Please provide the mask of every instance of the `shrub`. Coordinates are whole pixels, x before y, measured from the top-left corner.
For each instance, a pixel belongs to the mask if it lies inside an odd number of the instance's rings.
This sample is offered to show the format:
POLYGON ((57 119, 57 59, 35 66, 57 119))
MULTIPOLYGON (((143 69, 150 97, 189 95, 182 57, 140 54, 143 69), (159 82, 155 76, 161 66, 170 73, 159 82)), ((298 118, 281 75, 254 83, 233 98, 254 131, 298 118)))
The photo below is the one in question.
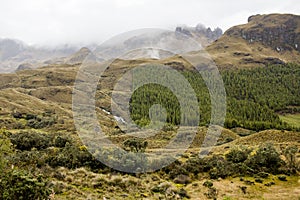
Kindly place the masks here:
POLYGON ((287 181, 287 179, 285 175, 279 175, 278 178, 280 181, 287 181))
POLYGON ((54 146, 57 147, 61 148, 65 147, 66 143, 71 142, 69 138, 65 136, 62 136, 58 135, 60 136, 55 137, 54 142, 54 146))
POLYGON ((31 150, 32 148, 36 148, 40 150, 40 149, 44 149, 52 145, 52 139, 50 135, 46 134, 39 133, 30 131, 31 132, 21 132, 17 134, 12 134, 10 138, 13 145, 15 145, 17 149, 24 150, 31 150))
POLYGON ((238 168, 231 163, 224 159, 223 157, 219 156, 214 156, 210 159, 212 166, 213 164, 213 168, 209 170, 209 175, 211 179, 224 178, 225 178, 234 174, 235 174, 239 173, 238 168))
POLYGON ((208 188, 211 188, 213 185, 214 184, 210 181, 208 180, 204 182, 203 185, 204 186, 208 188))
POLYGON ((278 168, 282 165, 282 161, 279 154, 271 143, 267 143, 260 146, 257 151, 253 153, 253 154, 246 162, 247 166, 248 166, 253 169, 252 170, 261 172, 262 171, 273 173, 277 173, 278 172, 278 168))
POLYGON ((182 175, 188 175, 188 171, 183 167, 182 168, 182 163, 179 161, 175 161, 175 162, 165 168, 164 170, 166 174, 169 174, 169 176, 171 179, 175 179, 177 176, 182 175))
POLYGON ((52 167, 60 167, 58 166, 66 167, 71 169, 86 166, 90 167, 92 169, 98 169, 103 168, 103 164, 99 161, 94 158, 88 151, 87 149, 81 149, 75 144, 74 144, 67 142, 63 148, 59 149, 53 149, 48 151, 46 160, 44 161, 47 163, 52 167))
POLYGON ((139 139, 133 138, 135 139, 127 139, 123 144, 126 148, 133 152, 144 152, 148 145, 148 142, 147 141, 143 141, 139 139))
POLYGON ((217 189, 214 187, 210 187, 208 190, 207 194, 206 192, 205 194, 208 199, 212 199, 216 200, 217 198, 217 189))
POLYGON ((263 180, 261 178, 257 178, 256 177, 255 182, 259 183, 263 183, 263 180))
POLYGON ((259 172, 257 175, 258 177, 263 178, 268 178, 269 174, 264 172, 259 172))
POLYGON ((196 158, 191 158, 187 160, 183 167, 184 168, 189 172, 195 175, 196 175, 201 172, 206 172, 210 169, 211 168, 209 167, 205 168, 206 164, 208 164, 204 161, 205 160, 198 157, 194 157, 196 158), (209 168, 208 170, 207 168, 208 168, 209 168))
POLYGON ((297 170, 299 170, 299 167, 297 162, 296 155, 297 154, 299 150, 297 146, 289 146, 283 151, 285 152, 283 152, 286 159, 287 165, 288 170, 293 173, 296 173, 297 170))
MULTIPOLYGON (((7 167, 8 161, 6 157, 10 154, 12 153, 12 151, 11 144, 9 140, 5 138, 0 138, 0 172, 1 172, 7 167)), ((0 136, 2 136, 1 134, 0 136)))
POLYGON ((14 154, 13 150, 12 150, 10 141, 7 139, 2 139, 1 137, 0 142, 0 199, 8 200, 23 199, 47 199, 51 192, 47 185, 48 182, 41 175, 35 176, 26 171, 15 169, 10 167, 9 159, 6 157, 12 157, 14 154))
POLYGON ((19 119, 23 118, 23 115, 19 112, 15 111, 17 112, 13 112, 12 115, 14 118, 19 119))
POLYGON ((229 153, 228 152, 225 156, 228 161, 235 163, 241 163, 243 162, 247 159, 250 152, 248 149, 241 147, 243 148, 232 148, 229 153))
POLYGON ((188 198, 189 200, 190 197, 185 189, 182 188, 181 187, 177 193, 181 198, 188 198))
POLYGON ((166 132, 169 131, 175 131, 176 129, 177 128, 173 125, 169 123, 168 123, 164 125, 162 129, 162 130, 166 132))
POLYGON ((265 186, 269 187, 276 184, 274 183, 276 182, 271 181, 273 182, 271 182, 264 184, 265 186))
POLYGON ((29 128, 40 129, 51 126, 51 125, 55 124, 55 119, 51 117, 42 118, 38 117, 37 118, 29 119, 27 122, 27 126, 31 127, 29 128))
POLYGON ((0 185, 0 199, 10 200, 21 199, 41 199, 39 200, 47 199, 51 193, 51 191, 48 187, 48 183, 41 175, 37 176, 37 177, 25 171, 19 170, 11 170, 1 174, 0 185))

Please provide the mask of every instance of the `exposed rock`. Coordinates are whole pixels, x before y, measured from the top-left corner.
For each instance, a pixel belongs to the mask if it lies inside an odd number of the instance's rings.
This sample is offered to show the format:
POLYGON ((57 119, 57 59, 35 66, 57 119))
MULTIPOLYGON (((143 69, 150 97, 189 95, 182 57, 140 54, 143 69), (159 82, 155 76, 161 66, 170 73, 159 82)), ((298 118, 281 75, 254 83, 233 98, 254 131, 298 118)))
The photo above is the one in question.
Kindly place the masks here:
POLYGON ((210 55, 218 66, 222 68, 244 68, 261 67, 267 65, 290 63, 300 63, 300 50, 299 46, 300 42, 300 16, 289 14, 270 14, 268 15, 256 15, 248 17, 248 23, 246 24, 235 26, 227 30, 221 37, 206 48, 206 50, 210 55))
POLYGON ((248 24, 244 25, 236 26, 232 28, 225 32, 226 35, 240 37, 249 42, 250 43, 259 42, 266 46, 270 47, 275 50, 279 52, 283 51, 287 51, 296 50, 300 52, 300 48, 298 48, 298 44, 300 44, 300 28, 299 30, 300 22, 300 16, 288 14, 283 15, 279 14, 273 14, 269 15, 256 15, 248 17, 248 24))
POLYGON ((20 64, 16 70, 17 71, 25 70, 28 69, 32 69, 33 67, 33 65, 29 63, 22 63, 24 64, 20 64))
POLYGON ((221 37, 223 33, 222 29, 221 29, 218 27, 216 28, 212 31, 210 27, 206 28, 204 25, 200 24, 199 24, 195 27, 180 26, 176 27, 175 32, 179 32, 188 36, 193 37, 196 39, 198 38, 202 38, 201 44, 204 46, 211 43, 221 37), (207 41, 204 41, 205 40, 207 41))

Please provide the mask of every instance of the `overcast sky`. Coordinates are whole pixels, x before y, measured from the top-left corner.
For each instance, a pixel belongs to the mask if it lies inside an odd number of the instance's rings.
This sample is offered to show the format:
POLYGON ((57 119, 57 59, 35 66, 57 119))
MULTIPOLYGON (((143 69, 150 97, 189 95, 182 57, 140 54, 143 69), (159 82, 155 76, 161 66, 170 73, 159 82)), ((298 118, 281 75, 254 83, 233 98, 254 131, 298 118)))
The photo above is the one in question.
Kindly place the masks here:
POLYGON ((300 14, 300 5, 299 0, 223 0, 0 0, 0 38, 13 38, 18 39, 30 44, 53 45, 68 43, 89 43, 94 42, 99 43, 110 38, 112 36, 128 31, 141 28, 158 28, 173 29, 178 25, 185 24, 191 26, 201 23, 212 28, 219 27, 225 30, 234 25, 246 23, 248 16, 260 13, 287 13, 300 14))

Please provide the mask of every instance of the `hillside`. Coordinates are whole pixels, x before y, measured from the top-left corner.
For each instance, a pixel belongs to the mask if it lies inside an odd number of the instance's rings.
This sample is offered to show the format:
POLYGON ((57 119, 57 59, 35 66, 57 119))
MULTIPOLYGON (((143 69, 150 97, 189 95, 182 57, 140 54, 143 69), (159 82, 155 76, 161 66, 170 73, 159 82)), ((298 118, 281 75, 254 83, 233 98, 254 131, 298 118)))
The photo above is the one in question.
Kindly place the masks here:
POLYGON ((300 16, 288 14, 271 14, 269 15, 258 15, 250 16, 247 24, 235 26, 227 30, 222 37, 206 48, 219 67, 224 68, 229 68, 236 67, 234 68, 262 66, 269 64, 279 64, 295 62, 300 63, 300 49, 299 45, 300 41, 300 16))
MULTIPOLYGON (((79 129, 75 128, 73 106, 74 83, 80 67, 88 67, 81 64, 91 52, 88 48, 84 48, 65 58, 50 60, 45 66, 34 69, 24 66, 14 73, 0 75, 0 199, 17 199, 21 196, 28 199, 149 199, 298 199, 300 195, 300 151, 300 128, 299 124, 300 102, 300 64, 295 56, 299 54, 298 47, 281 35, 271 41, 269 35, 265 38, 265 32, 276 32, 278 26, 284 26, 288 36, 293 36, 292 40, 298 41, 298 16, 274 14, 249 17, 249 23, 231 28, 219 39, 207 48, 219 66, 226 93, 226 116, 224 127, 210 124, 212 99, 203 78, 182 56, 160 52, 163 56, 154 57, 148 54, 151 49, 130 52, 139 59, 115 59, 105 70, 96 86, 95 103, 96 120, 105 134, 105 138, 121 149, 114 149, 110 146, 91 148, 86 142, 87 140, 93 144, 99 141, 99 135, 83 135, 84 141, 80 138, 79 129), (131 118, 141 129, 135 133, 136 127, 123 129, 122 125, 129 122, 112 111, 112 91, 119 95, 128 92, 115 89, 115 84, 129 71, 140 65, 148 67, 149 73, 133 75, 148 77, 153 66, 162 65, 173 68, 187 80, 195 93, 199 107, 200 118, 193 118, 198 108, 190 105, 191 93, 186 90, 183 84, 176 84, 176 89, 184 91, 182 98, 189 105, 185 114, 181 116, 181 106, 178 99, 169 88, 156 84, 145 84, 134 91, 128 103, 131 118), (157 104, 162 105, 166 111, 166 121, 158 118, 152 123, 150 109, 157 104), (179 145, 172 148, 164 148, 171 142, 178 139, 180 144, 192 139, 190 147, 186 149, 179 145), (220 129, 220 135, 214 144, 203 147, 205 139, 213 142, 214 134, 208 135, 210 129, 214 133, 220 129), (113 167, 117 165, 126 168, 126 172, 113 167), (153 172, 143 173, 146 169, 157 169, 153 172), (188 120, 192 121, 196 128, 191 126, 188 120), (180 124, 181 119, 185 119, 184 124, 180 124), (260 35, 262 39, 253 40, 260 35), (105 164, 98 159, 104 158, 105 164), (139 134, 146 137, 134 137, 139 134), (170 159, 175 161, 168 165, 170 159), (173 156, 165 156, 169 152, 173 156), (155 155, 154 159, 147 155, 155 155), (207 151, 212 146, 212 152, 207 151)), ((198 31, 212 36, 210 41, 216 37, 219 30, 212 31, 199 25, 198 28, 181 28, 176 30, 188 34, 196 35, 198 31)), ((85 133, 90 130, 99 131, 99 127, 89 124, 90 120, 85 120, 80 128, 85 133)), ((140 40, 134 37, 126 40, 130 47, 149 40, 140 40)), ((83 76, 91 77, 95 74, 88 73, 79 75, 79 82, 83 76)), ((100 49, 100 53, 117 50, 113 48, 100 49)), ((93 114, 83 109, 82 113, 93 116, 93 114)), ((82 89, 90 91, 89 86, 82 89)), ((99 67, 93 63, 91 67, 99 67)), ((209 69, 206 75, 211 75, 209 69)))

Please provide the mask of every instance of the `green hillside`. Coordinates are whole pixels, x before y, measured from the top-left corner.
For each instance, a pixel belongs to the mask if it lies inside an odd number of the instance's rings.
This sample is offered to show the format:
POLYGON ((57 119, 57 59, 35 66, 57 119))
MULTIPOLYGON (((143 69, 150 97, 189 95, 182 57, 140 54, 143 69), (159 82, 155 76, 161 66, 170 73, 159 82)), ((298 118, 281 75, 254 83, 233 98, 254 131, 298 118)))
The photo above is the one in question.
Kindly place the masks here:
MULTIPOLYGON (((229 70, 221 71, 227 95, 227 115, 225 125, 227 128, 242 127, 258 131, 271 128, 282 129, 292 129, 294 124, 288 124, 281 120, 278 114, 283 111, 288 112, 290 107, 293 106, 293 112, 300 112, 300 65, 294 64, 288 64, 286 65, 277 65, 251 69, 229 70)), ((168 116, 167 117, 167 122, 176 125, 180 124, 180 118, 181 114, 178 99, 166 88, 149 84, 137 90, 132 97, 131 104, 131 108, 132 118, 138 122, 146 124, 149 119, 149 110, 152 105, 159 103, 163 105, 167 105, 168 116)), ((210 97, 206 86, 199 73, 190 71, 181 72, 190 83, 194 90, 197 96, 199 104, 199 111, 201 116, 200 125, 205 125, 209 123, 210 117, 210 97)), ((185 94, 187 103, 190 99, 189 94, 185 94)), ((189 112, 192 116, 194 108, 190 108, 189 112)))

